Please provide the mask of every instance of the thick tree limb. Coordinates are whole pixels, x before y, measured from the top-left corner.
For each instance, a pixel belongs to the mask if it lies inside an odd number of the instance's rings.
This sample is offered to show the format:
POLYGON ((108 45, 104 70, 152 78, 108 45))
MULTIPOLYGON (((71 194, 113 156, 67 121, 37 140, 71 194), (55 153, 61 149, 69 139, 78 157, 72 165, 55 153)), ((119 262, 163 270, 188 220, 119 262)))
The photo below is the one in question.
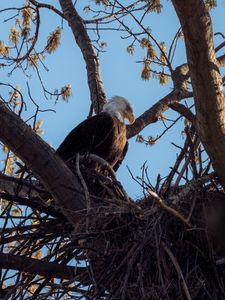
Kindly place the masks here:
POLYGON ((0 140, 9 148, 27 165, 28 169, 31 169, 55 199, 56 205, 60 208, 62 212, 71 223, 71 224, 75 225, 77 221, 76 217, 79 210, 85 209, 85 199, 83 193, 82 187, 78 179, 55 153, 53 149, 45 142, 26 124, 15 114, 8 109, 2 101, 0 103, 0 140))
POLYGON ((33 209, 37 209, 42 212, 50 215, 56 217, 64 217, 58 208, 58 210, 55 209, 54 205, 50 205, 45 203, 45 199, 52 198, 50 194, 44 190, 40 187, 40 183, 36 180, 36 181, 27 182, 22 179, 11 177, 4 174, 0 173, 0 198, 10 201, 18 203, 20 205, 24 205, 29 207, 33 209))
MULTIPOLYGON (((38 244, 38 240, 42 239, 42 242, 48 240, 48 238, 53 239, 60 236, 64 235, 65 238, 65 232, 71 232, 73 228, 67 223, 63 220, 53 219, 49 219, 51 220, 43 221, 39 224, 34 224, 22 226, 23 227, 19 226, 15 228, 9 228, 5 229, 0 227, 0 231, 1 235, 0 240, 0 245, 5 245, 9 243, 16 242, 18 246, 22 241, 26 241, 28 243, 36 240, 38 244)), ((17 253, 21 253, 21 249, 17 253)), ((13 251, 16 249, 14 247, 13 251)), ((17 247, 20 248, 20 246, 17 247)))
POLYGON ((71 0, 59 0, 63 13, 68 22, 68 23, 72 30, 76 42, 80 48, 86 64, 87 73, 89 89, 90 89, 91 99, 95 112, 98 113, 101 111, 103 105, 106 101, 106 98, 101 79, 100 74, 100 67, 98 59, 86 30, 82 19, 77 12, 71 0))
MULTIPOLYGON (((172 105, 176 105, 179 104, 177 102, 187 98, 193 97, 193 92, 188 92, 187 87, 187 81, 190 76, 189 68, 187 63, 186 63, 179 66, 173 71, 172 78, 174 85, 174 90, 169 94, 160 100, 145 112, 137 118, 136 122, 130 126, 127 126, 128 138, 130 138, 136 135, 147 126, 152 123, 156 122, 162 113, 166 111, 167 109, 172 108, 172 105)), ((225 55, 217 57, 218 65, 220 67, 225 67, 225 55)), ((188 115, 193 119, 193 115, 192 117, 190 113, 185 116, 188 120, 188 115)), ((175 107, 173 106, 173 110, 175 107)))
POLYGON ((192 81, 196 110, 196 127, 200 138, 202 142, 223 185, 225 188, 225 160, 224 156, 225 150, 225 112, 224 108, 225 100, 222 81, 217 60, 215 54, 213 42, 213 35, 210 17, 203 0, 172 0, 173 4, 180 20, 184 35, 187 54, 187 59, 190 71, 192 81))
POLYGON ((85 272, 87 272, 86 268, 75 267, 49 262, 40 261, 40 260, 23 256, 19 256, 7 254, 0 253, 0 268, 7 269, 12 269, 20 271, 27 272, 31 274, 39 275, 43 276, 47 278, 54 278, 67 279, 71 280, 74 279, 85 272))
POLYGON ((127 126, 127 137, 130 138, 136 135, 148 125, 152 123, 157 122, 165 111, 170 108, 169 106, 174 103, 183 99, 192 97, 193 95, 192 93, 184 90, 183 91, 177 90, 173 90, 172 92, 160 100, 149 109, 146 111, 140 116, 139 116, 131 126, 127 126))
POLYGON ((21 197, 27 197, 28 194, 31 197, 38 197, 39 195, 40 189, 38 192, 38 187, 39 186, 35 186, 35 182, 34 182, 30 184, 28 183, 24 183, 23 180, 21 180, 18 178, 11 177, 0 172, 0 192, 5 192, 9 194, 15 195, 15 194, 21 197))
POLYGON ((43 204, 41 199, 38 197, 25 197, 17 196, 14 194, 9 194, 4 192, 0 192, 0 198, 11 202, 14 202, 20 205, 29 207, 33 209, 33 210, 37 210, 41 212, 49 215, 53 217, 59 217, 65 219, 65 217, 60 211, 55 209, 54 206, 48 206, 43 204))

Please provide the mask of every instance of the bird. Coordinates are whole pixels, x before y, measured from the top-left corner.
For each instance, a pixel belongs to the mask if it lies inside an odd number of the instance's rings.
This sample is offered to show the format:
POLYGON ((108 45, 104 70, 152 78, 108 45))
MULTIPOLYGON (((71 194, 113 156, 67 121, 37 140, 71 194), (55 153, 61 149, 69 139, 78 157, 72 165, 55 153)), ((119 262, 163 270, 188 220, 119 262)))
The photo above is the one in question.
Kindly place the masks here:
POLYGON ((77 153, 84 155, 93 154, 105 160, 112 168, 116 173, 128 150, 128 143, 126 135, 126 128, 125 119, 128 119, 129 124, 133 124, 135 120, 133 109, 128 100, 120 96, 114 96, 108 102, 103 105, 102 111, 98 114, 87 119, 82 122, 71 131, 57 149, 56 152, 65 162, 67 162, 75 158, 77 153))

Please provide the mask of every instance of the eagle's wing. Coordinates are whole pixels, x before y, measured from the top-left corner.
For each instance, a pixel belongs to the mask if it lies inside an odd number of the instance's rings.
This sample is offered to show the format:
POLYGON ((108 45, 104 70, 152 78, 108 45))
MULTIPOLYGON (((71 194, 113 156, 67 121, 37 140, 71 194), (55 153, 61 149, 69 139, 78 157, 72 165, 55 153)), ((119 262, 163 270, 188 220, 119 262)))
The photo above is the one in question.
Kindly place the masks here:
POLYGON ((128 149, 128 142, 126 142, 125 147, 124 147, 121 159, 117 161, 117 162, 113 167, 114 171, 116 172, 120 166, 124 159, 127 153, 128 149))
POLYGON ((66 161, 72 158, 74 158, 75 154, 79 152, 81 154, 90 153, 94 153, 98 155, 98 149, 103 146, 104 141, 108 147, 107 143, 110 143, 110 136, 112 133, 114 127, 113 120, 109 114, 105 113, 100 114, 92 117, 86 120, 81 123, 70 132, 62 143, 56 151, 61 158, 66 161))

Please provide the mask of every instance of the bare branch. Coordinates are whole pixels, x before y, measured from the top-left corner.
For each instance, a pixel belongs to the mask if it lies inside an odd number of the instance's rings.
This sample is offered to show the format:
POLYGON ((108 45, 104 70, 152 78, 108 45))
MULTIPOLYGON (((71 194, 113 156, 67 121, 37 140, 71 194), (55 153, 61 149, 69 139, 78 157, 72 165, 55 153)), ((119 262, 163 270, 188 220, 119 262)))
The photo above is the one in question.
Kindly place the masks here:
POLYGON ((60 11, 52 5, 44 3, 40 3, 35 0, 30 0, 30 4, 31 3, 35 6, 39 8, 46 8, 56 13, 57 14, 62 18, 64 18, 63 12, 62 14, 61 11, 60 11))
POLYGON ((154 192, 149 189, 148 190, 149 194, 156 200, 157 200, 157 202, 164 210, 168 212, 181 221, 188 227, 192 227, 192 226, 189 221, 182 216, 178 211, 173 208, 169 206, 160 198, 158 194, 154 192))
POLYGON ((152 123, 153 123, 157 122, 165 111, 169 109, 171 104, 175 103, 183 99, 193 97, 192 93, 187 91, 183 91, 173 90, 171 93, 164 97, 155 104, 149 109, 136 119, 133 125, 129 126, 127 126, 127 137, 130 138, 136 135, 147 126, 152 123))
MULTIPOLYGON (((29 193, 30 197, 38 197, 39 195, 39 193, 35 187, 35 182, 31 183, 27 183, 21 182, 21 180, 20 179, 11 177, 1 173, 0 171, 0 191, 6 192, 10 194, 15 194, 15 193, 21 197, 26 197, 29 193)), ((36 184, 37 186, 37 181, 36 184)))
POLYGON ((86 65, 88 81, 91 97, 91 101, 93 105, 95 112, 98 113, 101 111, 103 105, 106 101, 106 98, 101 79, 100 74, 100 68, 98 58, 95 52, 90 39, 84 26, 84 22, 83 21, 77 12, 71 0, 59 0, 61 6, 65 17, 67 19, 68 23, 71 28, 75 38, 76 42, 80 48, 84 58, 86 65))
POLYGON ((170 249, 167 246, 163 241, 162 244, 162 245, 165 251, 166 251, 170 258, 177 272, 179 277, 181 280, 182 284, 186 297, 187 300, 191 300, 192 299, 189 291, 185 280, 181 269, 179 265, 177 260, 170 249))
POLYGON ((25 272, 32 274, 44 276, 48 278, 73 279, 80 275, 87 270, 79 267, 73 267, 55 263, 49 262, 40 261, 40 260, 23 256, 19 256, 7 254, 0 253, 0 268, 7 269, 12 269, 25 272))
POLYGON ((194 115, 191 111, 191 110, 187 108, 187 107, 182 104, 178 103, 174 103, 168 106, 170 106, 173 110, 178 112, 179 113, 183 116, 193 124, 194 124, 195 120, 195 116, 194 115))

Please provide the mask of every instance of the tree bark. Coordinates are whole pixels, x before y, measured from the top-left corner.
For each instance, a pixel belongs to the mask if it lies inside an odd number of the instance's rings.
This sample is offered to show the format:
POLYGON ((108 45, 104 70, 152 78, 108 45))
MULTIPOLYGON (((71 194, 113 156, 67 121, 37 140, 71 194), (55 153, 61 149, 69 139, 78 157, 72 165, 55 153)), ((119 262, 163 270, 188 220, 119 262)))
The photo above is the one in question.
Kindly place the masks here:
POLYGON ((0 140, 22 160, 26 165, 38 177, 45 187, 51 194, 54 198, 58 207, 70 222, 75 226, 77 223, 77 217, 79 214, 79 210, 85 209, 86 205, 82 186, 78 179, 55 153, 53 149, 45 142, 26 124, 15 114, 7 108, 4 102, 0 101, 0 140))
POLYGON ((158 101, 150 108, 141 115, 135 120, 134 124, 130 125, 127 125, 127 137, 128 139, 133 137, 136 135, 147 126, 152 123, 154 123, 158 121, 161 117, 164 112, 170 108, 170 105, 182 100, 183 99, 193 97, 193 96, 192 92, 189 92, 185 90, 173 90, 173 91, 158 101))
POLYGON ((211 19, 203 0, 172 0, 174 6, 177 14, 180 20, 184 36, 186 48, 188 64, 193 87, 193 91, 196 109, 196 127, 200 138, 222 183, 225 188, 225 112, 224 108, 225 100, 222 80, 219 69, 219 65, 216 58, 214 49, 211 19))
POLYGON ((11 269, 26 272, 32 274, 44 276, 47 278, 58 278, 63 279, 74 280, 78 276, 82 274, 88 270, 85 268, 76 267, 68 266, 51 262, 47 262, 36 259, 23 256, 19 256, 7 254, 0 253, 0 268, 7 269, 11 269))
POLYGON ((102 109, 103 104, 106 102, 106 98, 105 94, 100 75, 100 67, 98 59, 89 36, 88 37, 87 31, 84 26, 83 20, 82 19, 77 12, 71 0, 59 0, 63 13, 72 31, 77 44, 80 48, 86 64, 87 73, 89 89, 90 89, 91 99, 92 104, 96 113, 99 113, 102 109))

